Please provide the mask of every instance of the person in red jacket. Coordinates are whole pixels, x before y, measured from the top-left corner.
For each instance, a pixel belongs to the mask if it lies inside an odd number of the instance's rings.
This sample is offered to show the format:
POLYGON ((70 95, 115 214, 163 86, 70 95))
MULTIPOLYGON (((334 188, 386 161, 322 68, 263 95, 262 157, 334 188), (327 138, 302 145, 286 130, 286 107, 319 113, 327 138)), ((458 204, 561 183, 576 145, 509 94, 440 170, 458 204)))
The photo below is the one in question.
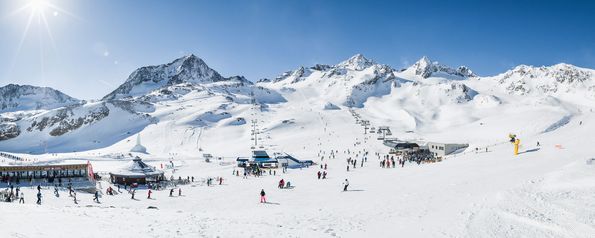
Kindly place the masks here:
POLYGON ((150 188, 148 191, 148 194, 147 199, 151 199, 151 196, 152 192, 150 188))

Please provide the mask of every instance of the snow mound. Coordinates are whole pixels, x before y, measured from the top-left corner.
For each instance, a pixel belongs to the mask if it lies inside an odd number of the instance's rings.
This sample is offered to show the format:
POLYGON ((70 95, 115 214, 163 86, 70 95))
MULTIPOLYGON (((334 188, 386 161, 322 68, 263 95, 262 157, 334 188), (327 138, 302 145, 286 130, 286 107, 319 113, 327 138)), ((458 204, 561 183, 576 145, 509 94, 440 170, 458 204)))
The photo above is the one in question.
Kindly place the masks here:
POLYGON ((481 108, 488 108, 495 107, 501 104, 502 103, 500 99, 498 97, 491 95, 481 94, 479 94, 475 96, 473 100, 472 100, 476 107, 481 108))
POLYGON ((340 110, 341 108, 336 105, 332 103, 329 102, 325 104, 323 108, 325 110, 340 110))
POLYGON ((237 117, 239 118, 236 118, 228 122, 227 125, 233 126, 237 126, 246 124, 246 122, 245 118, 241 117, 237 117))
POLYGON ((560 128, 564 126, 569 123, 572 117, 570 116, 565 116, 551 125, 544 130, 543 133, 546 133, 551 132, 560 128))

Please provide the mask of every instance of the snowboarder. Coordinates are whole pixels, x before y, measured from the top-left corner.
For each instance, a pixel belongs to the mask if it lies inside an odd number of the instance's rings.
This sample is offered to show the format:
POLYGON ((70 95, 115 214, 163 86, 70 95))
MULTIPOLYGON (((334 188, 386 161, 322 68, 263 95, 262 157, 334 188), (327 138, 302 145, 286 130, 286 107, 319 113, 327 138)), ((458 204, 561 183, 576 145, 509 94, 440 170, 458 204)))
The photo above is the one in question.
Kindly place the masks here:
POLYGON ((347 191, 349 184, 348 180, 346 178, 345 181, 343 183, 344 186, 343 191, 347 191))
POLYGON ((260 193, 260 202, 262 203, 266 203, 266 198, 265 196, 266 194, 263 188, 260 193))

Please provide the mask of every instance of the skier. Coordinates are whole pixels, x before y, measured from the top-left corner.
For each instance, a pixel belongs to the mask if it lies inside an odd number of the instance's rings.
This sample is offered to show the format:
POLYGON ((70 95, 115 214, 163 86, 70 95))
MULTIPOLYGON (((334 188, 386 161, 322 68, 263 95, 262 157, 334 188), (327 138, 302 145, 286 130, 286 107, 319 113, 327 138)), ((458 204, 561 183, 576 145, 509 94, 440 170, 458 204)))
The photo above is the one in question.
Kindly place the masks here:
POLYGON ((266 194, 263 188, 260 193, 260 202, 262 203, 266 203, 266 198, 265 196, 266 194))
POLYGON ((349 165, 347 165, 347 171, 349 171, 349 165))
POLYGON ((148 194, 147 199, 151 199, 151 194, 152 192, 150 188, 148 191, 148 194))
POLYGON ((58 188, 56 185, 54 188, 54 193, 56 197, 59 197, 59 193, 58 188))
POLYGON ((327 173, 325 170, 323 173, 322 179, 326 179, 327 173))
POLYGON ((219 179, 219 185, 222 185, 223 181, 223 179, 221 176, 219 179))
POLYGON ((24 204, 25 203, 24 200, 24 194, 25 193, 21 192, 19 198, 19 204, 22 203, 24 204))
POLYGON ((344 187, 343 191, 347 191, 347 189, 349 185, 349 183, 347 179, 345 179, 345 181, 343 183, 344 187))
POLYGON ((95 192, 93 201, 96 201, 94 202, 99 203, 99 192, 96 190, 95 192))
POLYGON ((135 193, 136 190, 134 188, 131 192, 131 199, 133 199, 134 201, 135 197, 134 199, 135 193))
POLYGON ((39 191, 37 194, 37 202, 35 202, 39 205, 41 205, 42 199, 42 195, 39 191))
POLYGON ((178 196, 182 196, 182 191, 180 187, 178 190, 178 196))
POLYGON ((76 196, 76 192, 74 192, 73 199, 74 203, 77 204, 78 204, 78 202, 76 196))
POLYGON ((174 189, 172 189, 174 188, 170 189, 170 193, 169 196, 172 197, 173 197, 173 195, 174 189))
POLYGON ((321 175, 322 175, 320 171, 318 171, 317 175, 318 179, 321 179, 321 175))

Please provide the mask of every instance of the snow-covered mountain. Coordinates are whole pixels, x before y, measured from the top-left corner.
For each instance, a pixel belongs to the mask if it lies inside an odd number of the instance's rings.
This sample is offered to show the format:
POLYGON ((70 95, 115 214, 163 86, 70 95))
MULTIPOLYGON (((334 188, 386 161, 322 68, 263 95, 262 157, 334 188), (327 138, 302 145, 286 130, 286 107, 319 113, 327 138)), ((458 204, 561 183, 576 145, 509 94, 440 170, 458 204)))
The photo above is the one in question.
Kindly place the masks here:
POLYGON ((527 94, 540 95, 558 95, 568 93, 588 93, 589 96, 595 98, 595 72, 594 70, 577 67, 569 64, 560 63, 555 65, 537 67, 524 65, 520 65, 504 73, 491 77, 486 77, 487 80, 493 80, 504 87, 509 94, 523 95, 527 94))
MULTIPOLYGON (((34 153, 62 151, 80 151, 108 146, 142 130, 149 125, 158 123, 163 119, 165 123, 174 121, 182 126, 207 127, 221 125, 243 125, 245 121, 242 116, 234 116, 232 112, 238 107, 250 107, 252 102, 263 104, 280 103, 286 100, 276 91, 257 86, 240 76, 224 77, 206 65, 203 60, 193 55, 189 55, 163 65, 143 67, 135 70, 123 84, 98 102, 73 104, 59 108, 49 107, 45 110, 27 111, 16 113, 5 113, 0 115, 0 148, 7 150, 20 150, 34 153), (162 114, 170 109, 174 109, 174 112, 162 114), (210 105, 200 105, 205 101, 210 105), (44 144, 42 151, 40 144, 44 144)), ((40 104, 45 103, 43 94, 32 94, 28 97, 39 100, 31 100, 28 104, 40 104)), ((38 106, 34 109, 43 109, 38 106)))
POLYGON ((331 103, 339 105, 361 107, 368 97, 385 95, 389 93, 392 86, 405 81, 398 79, 395 75, 396 70, 387 65, 380 64, 368 59, 359 53, 350 58, 335 65, 324 65, 320 64, 310 67, 301 67, 295 70, 286 72, 277 77, 273 80, 261 80, 258 84, 268 88, 271 88, 282 91, 293 90, 304 91, 308 88, 317 91, 324 103, 331 103))
POLYGON ((9 84, 0 88, 0 112, 24 111, 29 110, 51 109, 78 104, 82 101, 71 97, 57 90, 47 87, 39 87, 28 85, 9 84))
POLYGON ((452 68, 435 61, 431 61, 428 57, 424 56, 419 60, 403 72, 411 75, 415 75, 424 78, 434 77, 453 78, 464 79, 477 76, 466 66, 460 66, 456 68, 452 68))
POLYGON ((147 94, 155 90, 183 83, 199 84, 221 82, 227 82, 243 84, 251 84, 251 82, 240 76, 236 76, 228 78, 223 77, 216 71, 212 69, 201 59, 192 54, 187 56, 177 59, 167 64, 152 66, 142 67, 134 71, 125 82, 112 92, 104 97, 103 100, 115 99, 139 96, 147 94))
MULTIPOLYGON (((156 140, 165 139, 162 131, 193 131, 186 140, 199 140, 203 129, 218 131, 244 131, 247 119, 255 116, 250 110, 253 102, 260 104, 257 108, 267 115, 282 114, 290 115, 297 107, 331 114, 342 113, 347 106, 359 110, 375 123, 389 125, 397 131, 416 131, 415 136, 423 136, 480 122, 514 118, 517 109, 538 110, 543 116, 538 126, 533 126, 532 133, 541 133, 578 113, 573 104, 592 104, 595 90, 592 70, 565 64, 543 67, 519 66, 502 74, 490 77, 480 77, 464 66, 452 68, 424 57, 405 70, 396 70, 386 65, 357 54, 335 65, 319 64, 286 72, 273 79, 261 79, 255 84, 240 76, 224 77, 195 55, 189 55, 162 65, 142 67, 134 71, 123 84, 98 102, 89 103, 78 101, 49 88, 21 89, 29 86, 7 86, 2 89, 5 108, 0 115, 0 150, 42 153, 40 144, 47 145, 50 151, 64 151, 96 149, 122 144, 123 140, 138 132, 157 135, 156 140)), ((270 130, 288 130, 300 125, 289 116, 270 125, 270 130)), ((148 147, 148 151, 168 151, 172 147, 165 142, 148 147)), ((190 148, 192 144, 181 144, 190 148)))

